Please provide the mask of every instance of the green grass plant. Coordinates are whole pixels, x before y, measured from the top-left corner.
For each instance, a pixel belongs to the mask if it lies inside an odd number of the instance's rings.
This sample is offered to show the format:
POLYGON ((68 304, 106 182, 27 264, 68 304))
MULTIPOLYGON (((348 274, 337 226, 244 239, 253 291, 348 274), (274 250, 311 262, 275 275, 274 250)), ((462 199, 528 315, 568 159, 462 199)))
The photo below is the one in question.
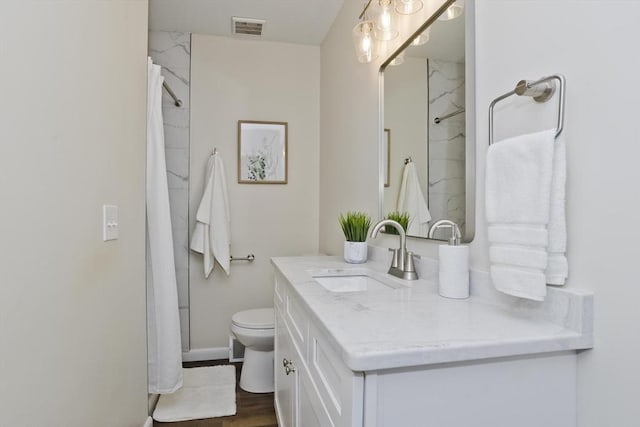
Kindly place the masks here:
POLYGON ((354 211, 349 211, 344 215, 340 213, 339 222, 347 241, 354 242, 365 242, 367 238, 368 233, 371 223, 371 217, 365 213, 354 211))
MULTIPOLYGON (((394 220, 400 224, 406 233, 408 228, 410 216, 407 212, 401 212, 395 211, 387 214, 386 219, 394 220)), ((387 234, 393 234, 397 235, 398 231, 393 227, 385 224, 384 231, 387 234)))

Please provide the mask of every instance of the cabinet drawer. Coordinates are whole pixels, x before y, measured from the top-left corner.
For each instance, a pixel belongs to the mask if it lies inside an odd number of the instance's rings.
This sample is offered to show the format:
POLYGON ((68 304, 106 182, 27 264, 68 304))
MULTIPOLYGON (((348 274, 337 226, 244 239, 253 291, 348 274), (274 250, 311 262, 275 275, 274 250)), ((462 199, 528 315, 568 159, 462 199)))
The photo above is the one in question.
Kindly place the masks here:
POLYGON ((308 365, 311 377, 316 385, 320 396, 334 424, 344 426, 361 425, 362 416, 360 411, 354 411, 354 405, 362 394, 363 382, 363 377, 361 373, 355 373, 347 367, 321 331, 311 324, 309 334, 309 352, 308 365))
POLYGON ((286 303, 284 315, 285 321, 291 332, 293 341, 299 352, 303 360, 306 360, 307 354, 308 324, 308 318, 297 299, 288 292, 285 298, 286 303))

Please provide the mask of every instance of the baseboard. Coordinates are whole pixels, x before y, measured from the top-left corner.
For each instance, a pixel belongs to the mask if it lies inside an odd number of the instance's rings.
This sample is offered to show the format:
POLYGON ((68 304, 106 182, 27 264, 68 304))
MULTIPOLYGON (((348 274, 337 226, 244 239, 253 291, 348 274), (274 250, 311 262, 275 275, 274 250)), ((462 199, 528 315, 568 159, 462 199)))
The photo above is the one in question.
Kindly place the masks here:
POLYGON ((229 347, 217 347, 215 348, 192 349, 188 352, 182 352, 182 358, 183 362, 194 362, 201 361, 212 360, 229 359, 229 347))
POLYGON ((152 417, 149 416, 146 420, 143 426, 144 427, 153 427, 153 421, 152 417))

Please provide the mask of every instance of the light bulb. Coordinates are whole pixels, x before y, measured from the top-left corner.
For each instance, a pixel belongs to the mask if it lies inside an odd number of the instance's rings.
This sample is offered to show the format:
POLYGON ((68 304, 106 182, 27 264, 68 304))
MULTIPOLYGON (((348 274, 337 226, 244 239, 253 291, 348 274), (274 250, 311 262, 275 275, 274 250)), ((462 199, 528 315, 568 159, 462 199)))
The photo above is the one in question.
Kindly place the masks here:
POLYGON ((380 19, 380 21, 381 27, 387 30, 390 28, 391 22, 391 17, 388 8, 385 8, 382 13, 380 19))
POLYGON ((391 6, 391 0, 377 0, 378 9, 375 28, 375 37, 380 40, 386 41, 391 40, 398 36, 399 32, 395 27, 393 20, 393 12, 391 6))
POLYGON ((361 48, 364 53, 366 53, 370 54, 371 48, 371 38, 370 34, 366 34, 363 38, 361 48))
POLYGON ((377 58, 376 48, 376 44, 373 38, 373 28, 374 26, 372 21, 362 21, 355 26, 352 33, 358 61, 362 63, 368 63, 377 58))

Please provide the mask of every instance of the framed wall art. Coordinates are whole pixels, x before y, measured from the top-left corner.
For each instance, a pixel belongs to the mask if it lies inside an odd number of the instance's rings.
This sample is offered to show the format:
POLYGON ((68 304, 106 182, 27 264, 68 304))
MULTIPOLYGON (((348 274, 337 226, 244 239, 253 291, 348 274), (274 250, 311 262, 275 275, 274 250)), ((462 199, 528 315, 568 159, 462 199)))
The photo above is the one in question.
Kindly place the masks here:
POLYGON ((238 122, 238 183, 261 184, 286 184, 288 167, 287 142, 287 122, 248 121, 242 120, 238 122))

